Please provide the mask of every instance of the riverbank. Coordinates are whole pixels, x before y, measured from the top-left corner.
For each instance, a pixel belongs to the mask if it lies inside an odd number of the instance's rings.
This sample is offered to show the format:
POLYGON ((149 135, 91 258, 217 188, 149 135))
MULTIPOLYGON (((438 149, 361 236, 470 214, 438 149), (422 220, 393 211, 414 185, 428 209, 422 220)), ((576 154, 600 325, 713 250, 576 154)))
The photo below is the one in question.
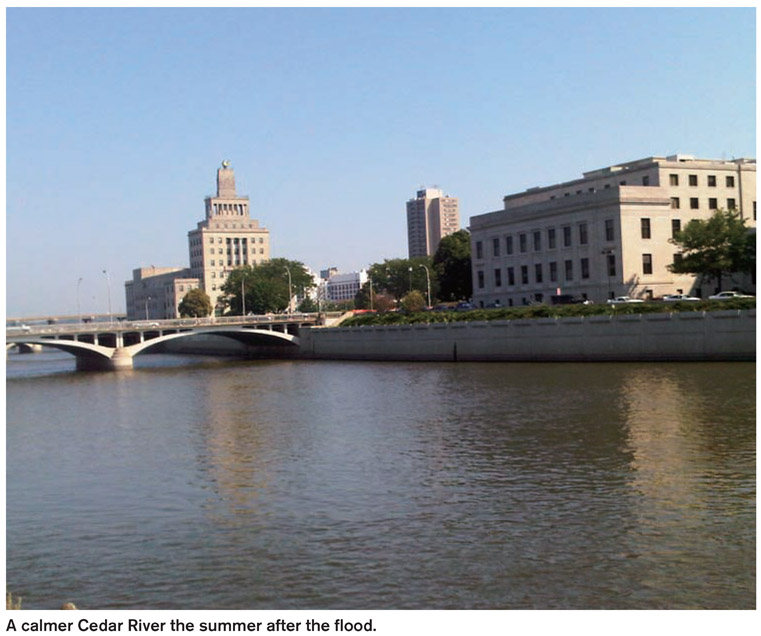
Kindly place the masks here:
POLYGON ((496 318, 492 320, 379 325, 303 329, 300 333, 300 357, 317 359, 427 361, 754 361, 756 353, 756 308, 743 310, 663 312, 655 313, 601 313, 596 315, 505 320, 496 318))

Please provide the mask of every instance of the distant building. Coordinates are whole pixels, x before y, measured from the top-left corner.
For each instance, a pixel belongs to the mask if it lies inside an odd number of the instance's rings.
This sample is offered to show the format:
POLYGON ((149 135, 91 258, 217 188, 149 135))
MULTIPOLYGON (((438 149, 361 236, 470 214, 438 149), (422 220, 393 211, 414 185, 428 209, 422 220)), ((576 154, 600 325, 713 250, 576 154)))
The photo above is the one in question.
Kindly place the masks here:
POLYGON ((678 247, 668 241, 691 220, 709 218, 716 209, 735 210, 754 228, 756 224, 756 159, 706 160, 684 155, 650 157, 585 173, 581 179, 504 196, 502 210, 470 217, 472 250, 474 301, 479 306, 498 304, 505 306, 551 301, 553 296, 573 296, 603 303, 608 298, 625 295, 646 299, 673 293, 700 293, 693 275, 673 274, 666 269, 678 256, 678 247))
POLYGON ((188 233, 191 274, 202 281, 202 287, 209 297, 213 307, 217 306, 223 285, 231 270, 246 265, 255 265, 270 259, 269 230, 259 226, 259 221, 250 218, 249 197, 236 195, 234 171, 229 167, 229 162, 225 161, 217 172, 217 194, 205 198, 205 219, 197 224, 197 228, 188 233))
POLYGON ((368 279, 367 270, 359 270, 361 271, 343 274, 335 273, 327 280, 325 293, 326 299, 330 302, 340 302, 353 300, 361 288, 368 279))
POLYGON ((232 269, 246 265, 255 265, 270 259, 269 231, 259 225, 258 221, 250 218, 249 197, 236 194, 234 171, 226 160, 217 172, 217 195, 205 197, 205 219, 197 224, 196 228, 188 233, 190 267, 139 268, 133 271, 133 279, 125 283, 127 319, 168 319, 180 316, 177 309, 186 292, 194 288, 201 288, 208 294, 213 307, 217 307, 221 293, 221 288, 232 269))
POLYGON ((440 189, 432 188, 417 190, 416 198, 409 200, 406 205, 407 213, 408 246, 409 258, 429 256, 435 253, 442 238, 459 230, 459 204, 458 199, 444 195, 440 189))
POLYGON ((192 277, 189 268, 170 267, 158 268, 152 266, 133 270, 133 280, 125 282, 126 298, 126 311, 128 320, 153 319, 171 319, 179 316, 178 307, 187 292, 200 286, 200 279, 192 277))

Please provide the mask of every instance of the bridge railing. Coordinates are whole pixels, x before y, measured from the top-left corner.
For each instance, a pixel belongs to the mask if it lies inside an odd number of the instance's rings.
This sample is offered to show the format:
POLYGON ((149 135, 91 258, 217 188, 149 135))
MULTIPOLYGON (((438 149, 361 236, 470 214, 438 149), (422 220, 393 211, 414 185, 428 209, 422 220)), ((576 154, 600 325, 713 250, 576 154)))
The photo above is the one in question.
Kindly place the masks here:
POLYGON ((27 325, 7 327, 6 332, 6 338, 15 338, 32 335, 51 335, 69 333, 92 333, 161 330, 180 328, 188 328, 225 325, 258 325, 292 323, 317 322, 321 314, 313 313, 282 314, 208 317, 200 318, 187 318, 160 320, 146 320, 76 323, 44 325, 27 325))

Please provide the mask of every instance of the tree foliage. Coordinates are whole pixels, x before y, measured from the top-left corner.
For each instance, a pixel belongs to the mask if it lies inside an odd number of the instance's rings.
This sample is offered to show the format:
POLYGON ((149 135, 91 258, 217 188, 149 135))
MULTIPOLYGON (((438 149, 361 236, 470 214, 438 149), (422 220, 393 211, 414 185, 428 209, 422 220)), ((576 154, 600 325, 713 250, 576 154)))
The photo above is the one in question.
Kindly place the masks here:
POLYGON ((418 290, 412 290, 401 299, 401 305, 404 311, 409 313, 422 311, 426 305, 426 301, 422 293, 418 290))
POLYGON ((755 268, 755 232, 750 232, 745 224, 745 220, 733 211, 717 210, 708 220, 693 219, 681 231, 676 233, 671 242, 680 247, 682 251, 669 269, 672 273, 690 273, 703 275, 710 278, 715 278, 720 290, 723 275, 732 272, 751 273, 755 268))
POLYGON ((437 294, 437 283, 432 268, 431 260, 428 256, 411 259, 387 259, 382 263, 374 263, 369 269, 368 274, 372 281, 374 293, 386 292, 398 301, 412 290, 417 289, 427 298, 428 282, 424 266, 428 269, 431 285, 431 298, 435 298, 437 294))
POLYGON ((228 313, 234 315, 240 315, 244 309, 241 294, 242 288, 245 296, 245 312, 256 314, 277 313, 285 311, 289 305, 289 271, 291 283, 290 290, 293 296, 303 293, 314 286, 314 281, 302 263, 282 258, 276 258, 254 266, 249 265, 232 270, 221 289, 224 294, 222 302, 228 313))
POLYGON ((470 233, 463 229, 442 238, 433 259, 433 266, 439 285, 439 298, 444 301, 453 301, 472 298, 472 290, 471 248, 470 233))
POLYGON ((210 298, 203 289, 196 288, 187 292, 178 306, 178 310, 181 317, 204 317, 208 316, 212 313, 213 309, 210 298))

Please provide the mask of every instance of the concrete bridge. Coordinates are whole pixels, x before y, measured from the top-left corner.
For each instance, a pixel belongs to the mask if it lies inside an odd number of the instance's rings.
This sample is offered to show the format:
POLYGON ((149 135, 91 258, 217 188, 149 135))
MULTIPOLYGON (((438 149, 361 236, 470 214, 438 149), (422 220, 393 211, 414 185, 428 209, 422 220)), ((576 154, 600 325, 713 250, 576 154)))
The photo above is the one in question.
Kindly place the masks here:
POLYGON ((245 344, 263 347, 281 347, 299 349, 299 328, 329 322, 332 317, 318 314, 285 314, 269 316, 221 317, 192 319, 100 322, 11 327, 6 330, 6 348, 17 347, 21 350, 32 350, 40 346, 50 347, 65 351, 76 356, 77 370, 108 370, 131 369, 135 355, 157 350, 169 341, 203 335, 213 335, 232 339, 245 344))

